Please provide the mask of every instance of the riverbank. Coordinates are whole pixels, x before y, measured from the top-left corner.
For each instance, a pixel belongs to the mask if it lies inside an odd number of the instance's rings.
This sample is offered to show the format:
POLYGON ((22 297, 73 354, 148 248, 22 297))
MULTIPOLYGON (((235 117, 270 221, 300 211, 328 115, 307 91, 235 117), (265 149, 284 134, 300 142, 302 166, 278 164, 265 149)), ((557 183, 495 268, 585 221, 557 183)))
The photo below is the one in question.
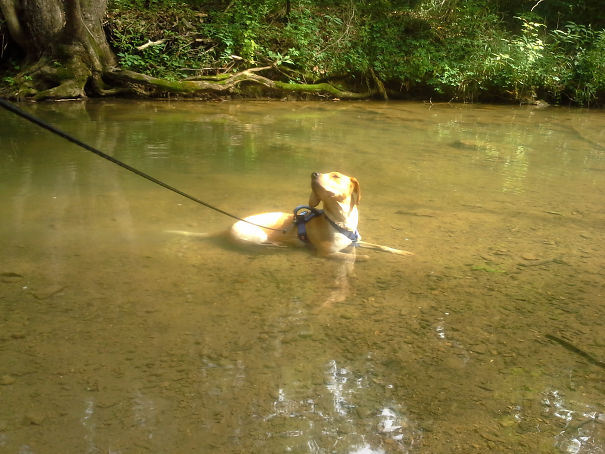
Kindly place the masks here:
MULTIPOLYGON (((226 5, 222 1, 132 0, 111 0, 104 19, 104 29, 121 71, 106 71, 101 78, 115 90, 109 93, 141 97, 194 97, 208 99, 231 97, 308 99, 313 98, 345 99, 376 98, 471 102, 532 103, 543 100, 551 104, 587 106, 603 106, 605 98, 605 16, 597 6, 573 1, 558 5, 542 2, 532 5, 509 2, 497 5, 481 0, 386 2, 370 6, 361 2, 313 1, 235 0, 226 5)), ((9 95, 28 82, 20 71, 22 55, 8 41, 0 61, 2 94, 9 95)))

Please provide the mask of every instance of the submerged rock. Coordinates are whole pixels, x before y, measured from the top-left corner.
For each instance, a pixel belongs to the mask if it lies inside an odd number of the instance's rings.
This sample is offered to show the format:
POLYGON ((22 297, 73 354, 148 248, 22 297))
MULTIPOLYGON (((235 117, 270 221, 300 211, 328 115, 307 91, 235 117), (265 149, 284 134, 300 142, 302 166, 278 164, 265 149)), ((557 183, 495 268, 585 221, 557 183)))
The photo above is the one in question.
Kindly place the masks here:
POLYGON ((16 382, 16 378, 10 375, 2 375, 4 376, 0 377, 0 385, 11 385, 15 383, 16 382))

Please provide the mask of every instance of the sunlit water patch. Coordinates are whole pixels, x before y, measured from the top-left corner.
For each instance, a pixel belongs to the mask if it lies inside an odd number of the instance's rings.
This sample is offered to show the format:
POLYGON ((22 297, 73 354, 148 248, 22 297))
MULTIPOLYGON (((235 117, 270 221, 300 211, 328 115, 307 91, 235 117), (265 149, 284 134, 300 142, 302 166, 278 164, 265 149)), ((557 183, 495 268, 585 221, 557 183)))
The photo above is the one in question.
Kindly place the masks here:
POLYGON ((555 438, 555 446, 563 452, 572 454, 587 453, 599 453, 605 451, 605 405, 599 405, 567 401, 563 395, 557 390, 546 392, 543 401, 545 417, 559 419, 562 426, 561 430, 555 438))

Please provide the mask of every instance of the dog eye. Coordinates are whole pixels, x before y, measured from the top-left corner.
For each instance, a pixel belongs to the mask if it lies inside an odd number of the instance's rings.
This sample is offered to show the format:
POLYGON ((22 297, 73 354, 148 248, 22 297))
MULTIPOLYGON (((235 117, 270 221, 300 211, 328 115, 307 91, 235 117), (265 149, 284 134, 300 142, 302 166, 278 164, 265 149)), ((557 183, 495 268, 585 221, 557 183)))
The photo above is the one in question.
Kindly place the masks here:
POLYGON ((333 179, 338 179, 341 177, 337 174, 332 174, 331 177, 333 179))

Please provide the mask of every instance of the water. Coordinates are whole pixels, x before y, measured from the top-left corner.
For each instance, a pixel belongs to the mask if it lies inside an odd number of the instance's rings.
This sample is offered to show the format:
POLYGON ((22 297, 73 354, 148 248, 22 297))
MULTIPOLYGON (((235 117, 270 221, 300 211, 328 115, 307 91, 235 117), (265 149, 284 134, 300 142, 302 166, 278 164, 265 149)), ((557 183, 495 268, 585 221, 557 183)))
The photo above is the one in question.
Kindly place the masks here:
POLYGON ((171 230, 213 233, 228 229, 231 220, 135 176, 8 113, 0 113, 0 451, 8 453, 258 452, 331 453, 434 453, 438 452, 601 453, 605 450, 604 326, 605 242, 605 117, 602 111, 414 103, 146 102, 109 101, 23 105, 26 109, 108 153, 217 206, 240 215, 293 208, 308 200, 310 172, 338 170, 358 178, 361 184, 360 231, 365 240, 415 252, 414 258, 373 252, 347 276, 340 263, 315 258, 307 250, 251 250, 234 247, 220 237, 200 238, 166 233, 171 230))

